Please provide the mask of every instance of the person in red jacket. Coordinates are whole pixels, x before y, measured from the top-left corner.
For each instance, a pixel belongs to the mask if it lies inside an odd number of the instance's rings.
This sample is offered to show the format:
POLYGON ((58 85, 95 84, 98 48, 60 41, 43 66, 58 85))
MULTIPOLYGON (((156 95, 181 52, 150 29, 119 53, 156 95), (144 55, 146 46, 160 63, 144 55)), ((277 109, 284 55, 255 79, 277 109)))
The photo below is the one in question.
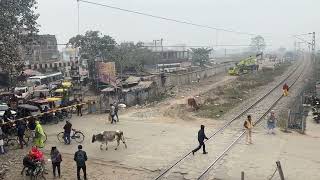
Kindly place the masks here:
POLYGON ((284 96, 288 96, 289 86, 285 83, 283 86, 283 94, 284 96))
POLYGON ((29 153, 30 157, 31 155, 35 161, 44 161, 44 156, 42 152, 35 146, 33 146, 30 151, 29 153))

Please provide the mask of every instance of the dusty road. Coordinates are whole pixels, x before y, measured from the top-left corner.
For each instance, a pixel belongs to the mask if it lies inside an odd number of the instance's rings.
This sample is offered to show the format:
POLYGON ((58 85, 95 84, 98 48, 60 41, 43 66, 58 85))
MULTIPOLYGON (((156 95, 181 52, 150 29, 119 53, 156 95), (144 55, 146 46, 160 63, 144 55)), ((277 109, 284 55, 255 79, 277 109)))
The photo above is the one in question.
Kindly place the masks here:
MULTIPOLYGON (((248 103, 256 99, 258 94, 267 90, 276 83, 273 82, 263 87, 257 89, 258 92, 253 94, 252 98, 232 110, 218 122, 211 119, 201 119, 194 117, 192 119, 184 118, 180 115, 167 114, 173 108, 184 105, 187 97, 191 96, 196 96, 222 84, 231 82, 233 77, 228 76, 226 77, 222 76, 215 79, 211 83, 201 82, 197 88, 188 87, 179 90, 175 99, 169 99, 162 102, 155 106, 128 110, 120 115, 120 122, 115 125, 108 123, 106 115, 86 115, 82 117, 78 117, 74 116, 71 120, 74 128, 82 130, 86 136, 83 146, 89 157, 88 166, 88 174, 90 179, 122 179, 131 179, 135 180, 152 179, 164 168, 198 145, 196 137, 200 124, 206 124, 207 136, 220 126, 224 121, 229 119, 242 109, 246 107, 248 103), (122 130, 127 140, 128 147, 126 150, 122 143, 117 151, 114 150, 116 143, 108 143, 109 150, 107 151, 98 149, 100 144, 90 142, 92 135, 105 130, 115 130, 117 129, 122 130)), ((304 148, 289 148, 294 146, 294 139, 301 138, 301 142, 305 136, 294 134, 282 134, 279 132, 277 136, 266 136, 263 127, 257 129, 254 135, 256 143, 252 146, 247 146, 241 141, 229 154, 221 163, 225 163, 218 167, 217 171, 213 171, 213 176, 222 179, 239 179, 239 171, 244 170, 253 179, 258 179, 257 176, 265 178, 274 168, 274 161, 280 155, 287 153, 287 159, 298 159, 305 158, 312 162, 307 165, 313 166, 317 163, 311 158, 318 153, 311 151, 305 156, 298 155, 304 148), (278 146, 284 150, 284 152, 274 148, 278 146), (270 158, 264 158, 270 151, 270 158), (247 164, 248 156, 253 158, 247 164)), ((64 123, 60 123, 57 125, 49 125, 44 127, 49 137, 45 150, 49 150, 53 146, 57 146, 64 156, 64 160, 62 164, 63 174, 63 179, 75 179, 75 165, 73 161, 73 154, 77 149, 77 145, 75 142, 67 146, 57 141, 56 134, 61 131, 64 123)), ((316 144, 318 135, 316 129, 313 130, 312 142, 307 140, 304 145, 312 149, 316 148, 319 149, 320 143, 316 144)), ((209 156, 203 155, 200 153, 193 157, 188 157, 191 162, 193 158, 199 163, 207 161, 209 156)), ((176 173, 183 174, 186 179, 193 177, 187 175, 193 173, 188 169, 183 167, 176 173)), ((217 150, 217 148, 208 144, 207 147, 209 153, 217 150)), ((23 179, 18 175, 17 170, 10 174, 16 179, 23 179)), ((51 180, 52 174, 50 173, 46 176, 51 180)), ((302 172, 303 166, 297 166, 302 172)), ((290 172, 296 170, 290 168, 290 172)), ((287 166, 286 161, 283 166, 287 166)), ((181 179, 178 175, 176 179, 181 179)))

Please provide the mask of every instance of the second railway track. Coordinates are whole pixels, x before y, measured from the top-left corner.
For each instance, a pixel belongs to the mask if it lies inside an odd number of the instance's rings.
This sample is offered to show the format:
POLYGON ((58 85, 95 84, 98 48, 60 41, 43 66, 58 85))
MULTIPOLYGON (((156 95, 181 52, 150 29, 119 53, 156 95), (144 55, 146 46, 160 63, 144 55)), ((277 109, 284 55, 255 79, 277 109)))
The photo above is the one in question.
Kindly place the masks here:
MULTIPOLYGON (((300 62, 292 71, 275 86, 269 90, 266 94, 263 95, 254 102, 247 108, 222 126, 209 136, 209 140, 206 144, 206 148, 210 154, 204 155, 197 154, 197 157, 192 157, 191 150, 158 175, 154 180, 165 179, 206 179, 208 174, 212 168, 212 167, 216 165, 230 149, 244 134, 242 126, 245 118, 247 114, 251 114, 255 123, 260 122, 264 117, 277 102, 281 99, 282 95, 281 87, 285 81, 291 86, 298 80, 302 73, 306 64, 300 65, 300 62)), ((207 128, 207 132, 209 131, 207 128)))

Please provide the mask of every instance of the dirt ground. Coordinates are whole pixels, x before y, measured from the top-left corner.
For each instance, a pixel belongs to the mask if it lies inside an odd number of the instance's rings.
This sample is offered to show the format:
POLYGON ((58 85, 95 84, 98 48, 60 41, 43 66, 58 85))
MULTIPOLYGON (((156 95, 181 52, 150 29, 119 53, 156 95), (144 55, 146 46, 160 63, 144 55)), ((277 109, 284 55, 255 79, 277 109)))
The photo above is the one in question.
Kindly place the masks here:
MULTIPOLYGON (((196 97, 220 85, 232 82, 235 77, 222 75, 218 75, 211 78, 198 84, 194 84, 180 88, 175 90, 175 98, 169 98, 155 105, 151 105, 144 107, 135 107, 122 111, 120 117, 120 122, 114 125, 108 123, 106 114, 100 115, 85 115, 81 117, 74 116, 71 120, 74 128, 83 131, 86 136, 83 146, 88 155, 87 169, 89 179, 106 180, 122 180, 131 179, 135 180, 152 179, 164 168, 198 145, 196 137, 200 124, 205 124, 207 133, 208 134, 221 126, 224 119, 228 119, 244 107, 242 103, 225 117, 218 121, 210 119, 201 118, 194 116, 193 112, 177 111, 179 106, 184 106, 188 97, 194 96, 196 97), (118 130, 123 130, 129 148, 125 149, 122 143, 118 150, 114 150, 116 143, 108 143, 108 151, 99 149, 100 144, 91 142, 91 136, 105 130, 118 130)), ((304 173, 307 166, 313 167, 313 170, 319 170, 319 162, 314 159, 318 153, 313 149, 319 149, 319 128, 310 129, 311 135, 304 136, 295 133, 285 134, 278 131, 276 136, 267 136, 262 125, 254 134, 254 145, 248 147, 242 142, 230 151, 229 155, 224 158, 217 170, 213 171, 213 177, 221 179, 239 179, 240 170, 245 171, 247 177, 254 179, 266 179, 269 174, 274 170, 276 159, 280 159, 286 172, 296 172, 298 167, 300 175, 312 175, 311 171, 304 173), (304 146, 309 148, 309 152, 303 155, 304 146), (301 140, 299 146, 295 149, 297 140, 301 140), (293 164, 302 164, 295 167, 289 165, 293 164)), ((57 146, 63 156, 62 169, 63 180, 76 179, 76 171, 73 156, 78 144, 74 142, 67 146, 58 142, 56 135, 61 131, 64 123, 60 123, 57 125, 48 125, 43 127, 48 135, 48 141, 44 150, 47 154, 52 146, 57 146)), ((25 151, 21 150, 17 150, 0 157, 0 167, 4 165, 11 168, 6 174, 4 179, 24 179, 20 174, 22 157, 25 151), (10 163, 2 163, 7 159, 12 159, 10 163)), ((52 179, 51 166, 48 165, 49 172, 46 179, 52 179)), ((261 91, 274 84, 273 82, 256 90, 261 91)), ((209 145, 208 146, 209 153, 216 150, 209 145)), ((199 155, 194 158, 206 159, 206 156, 199 155)), ((290 176, 290 179, 294 179, 301 180, 294 176, 290 176)), ((253 92, 253 96, 257 95, 253 92)))
MULTIPOLYGON (((162 113, 179 104, 185 104, 186 100, 189 96, 184 95, 196 96, 224 83, 231 82, 235 77, 219 74, 197 84, 187 85, 176 90, 175 95, 176 98, 166 100, 154 106, 142 108, 132 108, 121 112, 120 121, 117 125, 112 125, 108 122, 106 114, 100 115, 86 115, 82 117, 78 117, 74 116, 71 120, 74 128, 82 130, 86 136, 83 143, 84 149, 87 153, 89 158, 87 171, 89 179, 151 179, 157 175, 161 168, 167 165, 184 153, 190 150, 185 147, 192 147, 196 146, 195 136, 202 121, 189 121, 189 123, 177 123, 176 118, 167 114, 162 113), (121 144, 117 151, 114 150, 116 143, 110 143, 108 151, 101 151, 98 144, 91 144, 91 136, 105 130, 115 130, 117 129, 123 130, 127 140, 128 150, 121 144), (201 85, 203 88, 199 89, 194 87, 201 85)), ((56 136, 62 129, 64 122, 57 125, 46 125, 44 128, 48 136, 48 140, 44 149, 47 159, 49 158, 48 154, 51 146, 57 146, 60 151, 63 155, 62 169, 63 179, 75 179, 76 175, 75 163, 72 156, 77 149, 77 144, 73 143, 69 146, 59 143, 56 136)), ((1 156, 1 160, 12 159, 12 163, 7 166, 14 167, 7 172, 4 179, 26 179, 20 175, 22 159, 27 150, 17 150, 1 156)), ((49 164, 48 169, 50 169, 47 179, 52 178, 51 168, 49 164)), ((218 123, 212 123, 206 127, 218 126, 218 123)))

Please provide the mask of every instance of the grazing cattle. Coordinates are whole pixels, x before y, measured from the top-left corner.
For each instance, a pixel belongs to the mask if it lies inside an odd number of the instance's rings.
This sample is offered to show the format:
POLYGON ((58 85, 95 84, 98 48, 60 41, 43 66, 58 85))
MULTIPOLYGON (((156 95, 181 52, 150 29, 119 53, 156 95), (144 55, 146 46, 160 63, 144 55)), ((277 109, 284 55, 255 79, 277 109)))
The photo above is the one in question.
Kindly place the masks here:
POLYGON ((195 109, 196 110, 200 109, 199 108, 197 104, 195 99, 193 98, 188 98, 188 105, 195 109))
POLYGON ((127 145, 126 145, 124 136, 122 131, 117 130, 115 131, 104 131, 98 134, 94 135, 93 135, 92 139, 92 143, 94 143, 96 141, 101 142, 100 149, 102 150, 103 145, 105 142, 106 146, 106 150, 108 150, 107 143, 112 141, 117 140, 117 147, 115 149, 116 151, 120 143, 120 139, 124 144, 126 149, 127 147, 127 145))

